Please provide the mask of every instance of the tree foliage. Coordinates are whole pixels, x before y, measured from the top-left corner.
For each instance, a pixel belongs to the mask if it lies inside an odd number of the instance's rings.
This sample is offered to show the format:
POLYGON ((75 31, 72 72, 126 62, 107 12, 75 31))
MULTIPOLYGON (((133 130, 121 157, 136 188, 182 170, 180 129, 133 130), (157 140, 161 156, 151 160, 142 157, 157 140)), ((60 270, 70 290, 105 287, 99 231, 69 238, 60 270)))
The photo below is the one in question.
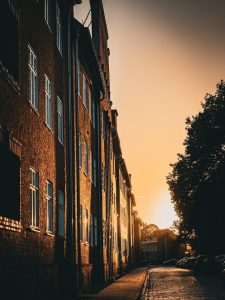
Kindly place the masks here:
POLYGON ((142 240, 145 240, 151 238, 153 236, 154 232, 158 230, 159 229, 157 225, 153 224, 147 224, 149 225, 145 225, 142 229, 141 232, 142 240))
POLYGON ((187 136, 184 142, 185 149, 184 154, 178 154, 178 159, 176 163, 172 164, 172 171, 167 177, 167 181, 171 193, 172 201, 179 218, 177 225, 181 237, 191 240, 198 251, 205 252, 225 252, 225 240, 223 236, 225 225, 225 84, 222 80, 217 86, 215 95, 207 94, 204 103, 202 103, 202 111, 186 120, 186 126, 187 136))

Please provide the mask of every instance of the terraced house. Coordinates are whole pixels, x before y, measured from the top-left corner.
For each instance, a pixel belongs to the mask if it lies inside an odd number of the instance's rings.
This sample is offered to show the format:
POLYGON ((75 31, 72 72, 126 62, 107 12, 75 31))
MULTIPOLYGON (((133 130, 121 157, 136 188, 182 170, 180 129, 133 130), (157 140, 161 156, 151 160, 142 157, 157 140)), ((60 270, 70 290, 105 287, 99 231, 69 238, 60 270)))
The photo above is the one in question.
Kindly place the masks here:
POLYGON ((1 178, 0 185, 0 275, 1 293, 8 299, 13 298, 16 293, 25 299, 34 295, 39 298, 54 299, 62 297, 66 294, 98 290, 119 274, 128 270, 136 262, 132 257, 135 231, 132 218, 135 201, 132 195, 130 177, 123 159, 116 124, 117 111, 113 110, 110 95, 108 33, 102 0, 90 0, 90 8, 91 26, 86 26, 73 17, 77 4, 82 5, 82 1, 42 0, 3 0, 0 4, 0 34, 2 42, 0 46, 0 167, 1 178))

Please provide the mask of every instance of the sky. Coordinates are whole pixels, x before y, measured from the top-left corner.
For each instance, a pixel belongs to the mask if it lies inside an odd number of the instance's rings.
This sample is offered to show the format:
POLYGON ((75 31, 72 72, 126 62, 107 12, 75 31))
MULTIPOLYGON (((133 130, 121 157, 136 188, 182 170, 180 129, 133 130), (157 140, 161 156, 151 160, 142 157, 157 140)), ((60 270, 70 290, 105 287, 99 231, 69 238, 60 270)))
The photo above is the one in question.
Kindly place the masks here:
MULTIPOLYGON (((166 182, 166 177, 171 170, 170 163, 177 162, 177 154, 184 151, 183 142, 186 136, 185 125, 185 119, 201 111, 201 103, 207 93, 215 93, 216 85, 221 79, 225 79, 225 0, 219 0, 103 0, 103 4, 109 33, 111 98, 114 108, 118 110, 118 128, 123 154, 128 170, 132 175, 132 185, 137 204, 136 208, 140 217, 144 222, 157 224, 160 228, 170 227, 176 218, 166 182)), ((83 0, 83 4, 76 6, 75 16, 84 20, 88 7, 88 0, 83 0)))

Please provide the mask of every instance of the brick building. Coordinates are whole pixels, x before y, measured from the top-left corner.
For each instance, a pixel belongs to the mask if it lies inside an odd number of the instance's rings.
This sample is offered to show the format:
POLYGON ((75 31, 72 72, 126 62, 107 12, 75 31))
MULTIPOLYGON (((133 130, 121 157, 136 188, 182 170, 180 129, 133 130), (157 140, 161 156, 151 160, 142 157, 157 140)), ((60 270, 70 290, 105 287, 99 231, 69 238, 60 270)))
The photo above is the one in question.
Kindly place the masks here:
POLYGON ((3 42, 0 48, 0 120, 1 196, 5 200, 0 203, 0 268, 1 284, 7 294, 13 290, 8 287, 15 283, 13 291, 19 290, 25 295, 34 292, 55 290, 62 284, 63 272, 68 251, 66 242, 67 230, 65 222, 67 215, 68 202, 67 195, 67 147, 68 143, 66 131, 68 96, 68 22, 72 15, 72 7, 75 1, 36 1, 2 0, 0 6, 0 34, 3 42))
POLYGON ((108 33, 102 0, 90 0, 92 31, 73 18, 73 6, 82 1, 42 0, 2 0, 0 6, 0 35, 5 42, 0 45, 0 151, 1 179, 0 183, 2 200, 0 204, 0 278, 2 294, 13 298, 12 292, 16 292, 24 298, 35 295, 38 299, 65 295, 65 290, 69 293, 75 290, 96 291, 134 264, 135 224, 133 209, 135 202, 131 189, 130 177, 121 151, 116 122, 117 111, 113 110, 110 95, 108 33))

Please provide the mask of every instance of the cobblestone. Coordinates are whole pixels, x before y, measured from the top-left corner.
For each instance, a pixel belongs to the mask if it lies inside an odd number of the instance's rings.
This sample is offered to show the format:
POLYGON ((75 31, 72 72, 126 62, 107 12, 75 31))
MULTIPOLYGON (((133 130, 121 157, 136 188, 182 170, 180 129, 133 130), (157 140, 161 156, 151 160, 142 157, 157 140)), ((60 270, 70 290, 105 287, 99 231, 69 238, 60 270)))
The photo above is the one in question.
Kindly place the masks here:
POLYGON ((173 267, 156 267, 149 269, 144 286, 140 299, 143 300, 162 300, 160 299, 169 300, 225 300, 225 291, 222 287, 220 279, 218 278, 206 276, 194 276, 190 270, 181 269, 173 267))

